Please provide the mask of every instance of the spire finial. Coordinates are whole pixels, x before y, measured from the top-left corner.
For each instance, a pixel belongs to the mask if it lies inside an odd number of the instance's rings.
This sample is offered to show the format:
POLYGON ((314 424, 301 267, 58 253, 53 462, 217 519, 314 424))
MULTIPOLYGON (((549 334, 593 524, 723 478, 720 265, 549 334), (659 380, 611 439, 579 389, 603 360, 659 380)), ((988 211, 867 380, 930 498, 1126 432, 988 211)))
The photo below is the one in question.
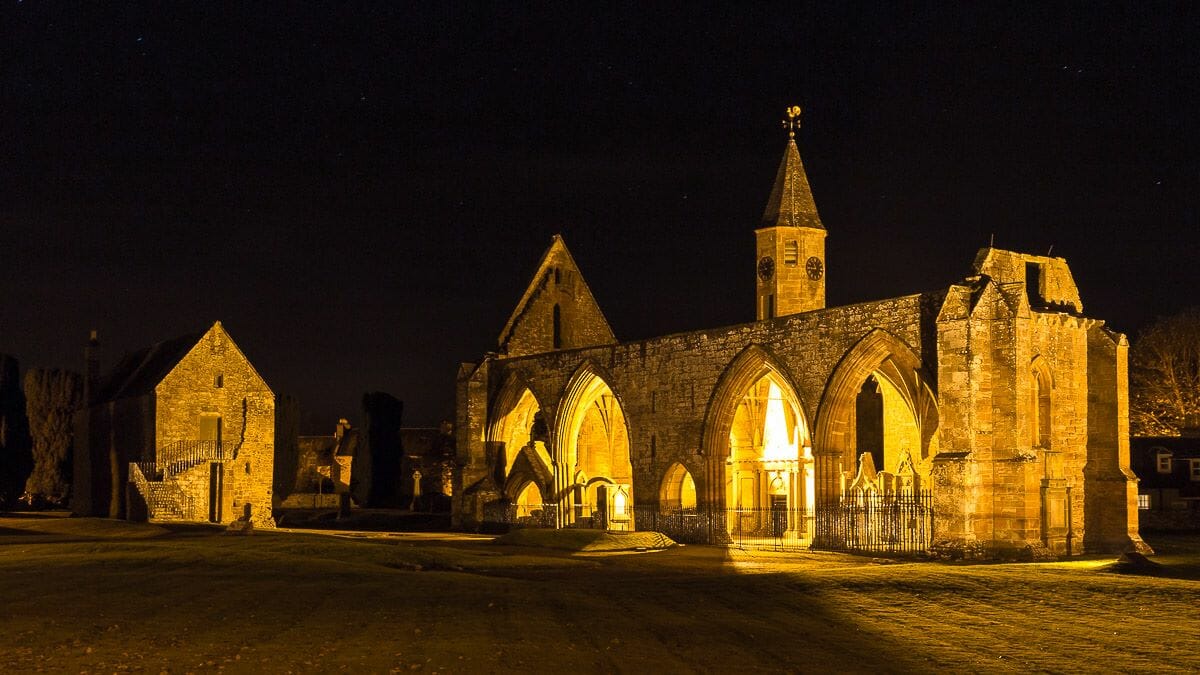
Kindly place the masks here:
POLYGON ((788 130, 789 139, 794 139, 796 129, 800 128, 800 117, 803 110, 798 106, 792 106, 786 109, 787 119, 782 120, 782 126, 788 130))

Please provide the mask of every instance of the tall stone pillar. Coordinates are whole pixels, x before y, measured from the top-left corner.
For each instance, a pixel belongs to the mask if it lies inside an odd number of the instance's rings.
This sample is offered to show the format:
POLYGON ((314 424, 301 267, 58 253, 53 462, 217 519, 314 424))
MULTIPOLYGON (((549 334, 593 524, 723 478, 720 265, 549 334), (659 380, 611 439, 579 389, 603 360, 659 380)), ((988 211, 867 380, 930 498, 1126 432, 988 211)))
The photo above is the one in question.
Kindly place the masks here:
POLYGON ((1087 461, 1084 470, 1085 491, 1084 504, 1084 548, 1089 551, 1121 551, 1134 550, 1145 553, 1153 553, 1138 534, 1137 479, 1129 467, 1128 342, 1124 335, 1105 328, 1098 324, 1089 329, 1087 359, 1088 397, 1087 411, 1088 429, 1087 461))
POLYGON ((487 417, 489 360, 485 358, 481 364, 461 363, 456 383, 456 456, 453 474, 452 527, 474 530, 482 524, 483 508, 488 496, 480 491, 480 486, 491 482, 484 480, 489 474, 489 464, 484 439, 487 417))

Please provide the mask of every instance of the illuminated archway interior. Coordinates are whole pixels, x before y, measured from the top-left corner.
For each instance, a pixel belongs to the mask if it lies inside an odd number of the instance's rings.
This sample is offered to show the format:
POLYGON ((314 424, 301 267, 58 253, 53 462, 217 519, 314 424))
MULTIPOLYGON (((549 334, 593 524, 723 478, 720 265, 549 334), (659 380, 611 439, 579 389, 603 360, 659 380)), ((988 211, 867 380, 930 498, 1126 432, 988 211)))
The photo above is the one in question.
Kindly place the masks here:
MULTIPOLYGON (((536 415, 540 410, 535 398, 529 390, 525 389, 512 409, 504 417, 500 426, 501 434, 500 440, 504 442, 505 466, 505 477, 509 476, 516 459, 522 449, 533 443, 533 426, 536 415)), ((538 441, 538 445, 545 445, 538 441)))
POLYGON ((773 521, 769 513, 788 512, 787 524, 788 530, 803 530, 806 526, 805 514, 811 514, 814 506, 814 480, 811 436, 796 398, 774 373, 768 372, 749 387, 738 403, 730 431, 726 481, 727 503, 736 513, 730 524, 731 529, 743 531, 763 529, 773 522, 781 522, 777 516, 773 521))
POLYGON ((660 510, 664 513, 672 513, 684 511, 695 511, 697 503, 695 482, 691 474, 682 464, 674 463, 668 469, 664 477, 660 497, 660 510))
POLYGON ((920 485, 919 469, 923 457, 920 427, 914 414, 912 405, 892 380, 881 371, 873 371, 863 382, 854 401, 853 418, 853 468, 847 477, 861 487, 888 492, 900 489, 918 489, 920 485), (864 471, 863 455, 870 455, 869 471, 864 471))
POLYGON ((515 501, 517 515, 520 517, 537 515, 543 508, 544 501, 541 492, 536 483, 532 481, 528 481, 518 492, 515 501))
POLYGON ((591 376, 583 384, 568 418, 566 446, 566 464, 572 471, 571 489, 568 498, 571 506, 566 524, 583 524, 610 529, 633 529, 633 507, 632 470, 627 425, 621 406, 608 385, 598 377, 591 376))

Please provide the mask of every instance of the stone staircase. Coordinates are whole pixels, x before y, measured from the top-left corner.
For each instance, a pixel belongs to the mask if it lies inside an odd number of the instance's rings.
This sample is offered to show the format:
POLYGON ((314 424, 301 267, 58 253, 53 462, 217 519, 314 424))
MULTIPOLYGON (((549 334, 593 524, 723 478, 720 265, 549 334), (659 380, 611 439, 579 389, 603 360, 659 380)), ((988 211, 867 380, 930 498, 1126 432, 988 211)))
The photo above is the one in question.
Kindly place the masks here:
POLYGON ((157 462, 131 462, 129 474, 130 480, 146 504, 148 519, 157 522, 182 522, 203 519, 196 511, 194 498, 183 490, 180 478, 192 469, 212 461, 222 461, 226 459, 224 449, 219 441, 200 441, 188 440, 166 445, 156 451, 157 462))

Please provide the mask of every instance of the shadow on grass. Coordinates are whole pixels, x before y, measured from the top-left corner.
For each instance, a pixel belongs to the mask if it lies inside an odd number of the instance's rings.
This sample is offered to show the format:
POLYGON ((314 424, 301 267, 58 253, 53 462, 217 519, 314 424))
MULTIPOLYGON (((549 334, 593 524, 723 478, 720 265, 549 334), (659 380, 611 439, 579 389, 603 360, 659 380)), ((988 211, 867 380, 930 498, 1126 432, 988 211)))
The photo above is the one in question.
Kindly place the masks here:
POLYGON ((1177 579, 1200 580, 1200 534, 1156 533, 1152 532, 1144 534, 1144 539, 1156 552, 1154 556, 1148 558, 1137 554, 1125 554, 1116 562, 1106 567, 1105 571, 1119 574, 1177 579))

